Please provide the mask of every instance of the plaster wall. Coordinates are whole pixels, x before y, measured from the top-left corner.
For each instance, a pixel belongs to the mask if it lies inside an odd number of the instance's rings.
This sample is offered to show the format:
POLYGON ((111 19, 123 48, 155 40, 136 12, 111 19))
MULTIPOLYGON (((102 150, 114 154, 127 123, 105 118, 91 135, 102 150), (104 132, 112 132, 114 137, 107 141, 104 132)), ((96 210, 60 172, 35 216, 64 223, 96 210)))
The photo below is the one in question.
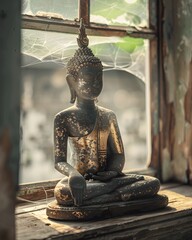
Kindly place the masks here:
POLYGON ((161 99, 160 108, 161 114, 160 123, 162 167, 162 179, 166 181, 172 178, 184 183, 192 183, 192 23, 191 19, 192 15, 192 0, 171 0, 169 1, 163 0, 163 14, 164 16, 162 25, 163 29, 163 77, 160 90, 161 94, 161 99))

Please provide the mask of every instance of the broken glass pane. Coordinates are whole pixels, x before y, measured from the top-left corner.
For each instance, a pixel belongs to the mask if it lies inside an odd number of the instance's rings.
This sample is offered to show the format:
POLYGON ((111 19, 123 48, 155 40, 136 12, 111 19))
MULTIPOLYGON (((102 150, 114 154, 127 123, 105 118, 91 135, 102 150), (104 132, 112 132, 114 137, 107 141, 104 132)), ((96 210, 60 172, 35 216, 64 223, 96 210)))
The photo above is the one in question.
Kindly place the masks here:
MULTIPOLYGON (((36 65, 49 65, 47 64, 55 65, 55 67, 64 67, 77 48, 76 36, 77 35, 33 30, 27 30, 23 29, 22 32, 22 52, 23 56, 22 61, 22 66, 24 67, 36 65)), ((138 77, 144 81, 145 75, 145 69, 142 61, 144 61, 148 42, 147 40, 133 38, 127 37, 122 38, 118 37, 103 37, 89 36, 90 47, 97 56, 101 59, 106 70, 113 69, 122 69, 126 71, 130 72, 138 77)))
POLYGON ((78 16, 78 0, 22 0, 22 14, 27 15, 28 15, 52 18, 65 19, 73 20, 77 18, 78 16))
POLYGON ((148 24, 148 0, 91 0, 90 3, 90 21, 102 24, 112 25, 131 26, 135 26, 146 27, 148 24))
MULTIPOLYGON (((21 173, 21 182, 46 180, 56 178, 62 176, 54 170, 53 147, 53 120, 56 113, 70 106, 70 95, 67 83, 65 79, 66 75, 65 65, 73 55, 77 48, 76 35, 40 31, 30 30, 22 30, 22 68, 23 76, 22 117, 23 139, 21 173)), ((148 62, 147 58, 148 46, 148 41, 143 39, 108 37, 89 37, 90 41, 90 46, 95 54, 101 59, 104 66, 104 88, 98 99, 98 104, 107 108, 111 109, 116 113, 120 128, 124 144, 126 159, 125 169, 138 168, 144 167, 146 163, 147 148, 146 145, 146 127, 145 94, 146 70, 148 62)))

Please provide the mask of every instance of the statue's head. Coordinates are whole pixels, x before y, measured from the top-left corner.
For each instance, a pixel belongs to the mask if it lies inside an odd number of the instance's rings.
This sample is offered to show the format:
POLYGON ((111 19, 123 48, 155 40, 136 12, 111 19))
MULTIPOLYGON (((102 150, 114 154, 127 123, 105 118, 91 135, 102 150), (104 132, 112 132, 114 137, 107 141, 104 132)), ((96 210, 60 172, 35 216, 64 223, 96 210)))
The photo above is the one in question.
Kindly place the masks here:
POLYGON ((77 42, 79 47, 76 51, 74 56, 70 59, 67 65, 67 77, 66 77, 71 93, 71 103, 75 103, 76 96, 78 96, 85 99, 93 99, 97 98, 100 93, 102 89, 102 71, 103 67, 101 62, 98 58, 94 56, 91 49, 88 48, 89 41, 85 32, 85 28, 83 24, 81 18, 79 33, 79 37, 77 38, 77 42))

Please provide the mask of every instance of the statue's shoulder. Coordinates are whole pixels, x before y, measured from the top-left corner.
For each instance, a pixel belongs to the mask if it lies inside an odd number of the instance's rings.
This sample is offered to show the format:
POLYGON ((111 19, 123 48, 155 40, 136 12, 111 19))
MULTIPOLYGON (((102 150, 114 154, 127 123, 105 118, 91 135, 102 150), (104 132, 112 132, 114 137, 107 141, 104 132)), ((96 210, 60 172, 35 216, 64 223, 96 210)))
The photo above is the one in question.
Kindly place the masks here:
POLYGON ((112 110, 99 106, 98 105, 99 112, 101 117, 106 118, 111 121, 111 120, 115 120, 114 119, 116 120, 116 115, 115 114, 112 110))
POLYGON ((59 112, 55 115, 55 121, 57 121, 68 122, 68 121, 74 113, 74 107, 70 107, 68 108, 63 110, 59 112))

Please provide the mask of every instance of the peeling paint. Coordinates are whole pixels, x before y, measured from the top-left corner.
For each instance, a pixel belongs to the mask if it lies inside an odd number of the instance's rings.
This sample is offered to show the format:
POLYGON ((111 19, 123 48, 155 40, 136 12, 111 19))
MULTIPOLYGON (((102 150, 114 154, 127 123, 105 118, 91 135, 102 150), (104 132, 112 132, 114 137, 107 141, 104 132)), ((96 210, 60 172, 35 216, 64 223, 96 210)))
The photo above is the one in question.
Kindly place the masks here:
POLYGON ((161 96, 164 97, 164 105, 161 105, 165 114, 162 117, 162 130, 166 136, 163 140, 162 156, 163 156, 162 162, 163 176, 162 176, 165 181, 173 177, 181 182, 185 183, 192 182, 192 102, 192 63, 191 65, 192 57, 192 28, 191 24, 192 4, 190 0, 180 1, 178 0, 164 1, 164 9, 165 19, 163 28, 164 38, 164 60, 165 88, 162 89, 161 96), (170 121, 171 115, 175 120, 175 125, 170 125, 170 121), (170 132, 168 138, 167 136, 166 131, 170 132), (167 106, 173 105, 173 109, 167 106))
POLYGON ((15 238, 13 236, 14 232, 10 230, 10 226, 14 226, 13 212, 14 214, 14 195, 15 197, 14 188, 13 179, 12 179, 10 170, 8 167, 8 161, 10 154, 11 145, 10 136, 8 129, 3 129, 5 130, 0 131, 0 184, 0 204, 1 202, 0 208, 1 218, 5 220, 1 221, 0 222, 0 239, 11 239, 15 238), (1 238, 3 234, 4 238, 1 238))
POLYGON ((173 56, 169 55, 169 57, 166 57, 164 61, 164 67, 165 75, 169 75, 170 82, 169 80, 167 83, 166 88, 169 89, 167 99, 168 103, 170 103, 174 101, 175 84, 174 82, 175 76, 174 61, 173 56))
POLYGON ((162 167, 162 179, 165 181, 169 180, 171 176, 172 177, 173 176, 172 165, 169 151, 166 149, 164 149, 162 155, 162 157, 164 161, 164 163, 162 167))

